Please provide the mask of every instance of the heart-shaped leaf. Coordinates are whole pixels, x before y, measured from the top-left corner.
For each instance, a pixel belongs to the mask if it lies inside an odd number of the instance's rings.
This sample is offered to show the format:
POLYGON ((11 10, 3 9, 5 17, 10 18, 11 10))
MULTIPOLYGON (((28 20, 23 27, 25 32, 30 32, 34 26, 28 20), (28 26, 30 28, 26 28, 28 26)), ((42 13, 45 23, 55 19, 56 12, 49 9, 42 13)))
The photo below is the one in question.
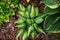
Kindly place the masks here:
POLYGON ((56 8, 57 9, 52 9, 48 7, 45 7, 44 12, 44 13, 48 14, 52 14, 59 13, 60 11, 60 7, 56 8))
POLYGON ((59 27, 60 23, 60 17, 59 17, 56 15, 49 15, 51 16, 47 16, 45 19, 44 28, 47 32, 53 33, 57 33, 60 32, 60 25, 59 27))

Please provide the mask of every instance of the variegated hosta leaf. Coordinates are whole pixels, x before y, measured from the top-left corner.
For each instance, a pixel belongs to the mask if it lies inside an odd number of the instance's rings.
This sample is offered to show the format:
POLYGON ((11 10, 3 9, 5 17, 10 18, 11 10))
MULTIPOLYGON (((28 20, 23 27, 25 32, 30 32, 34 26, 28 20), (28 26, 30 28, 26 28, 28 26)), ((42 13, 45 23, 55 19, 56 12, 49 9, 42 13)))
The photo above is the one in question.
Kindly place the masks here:
POLYGON ((24 34, 25 30, 23 29, 19 29, 21 30, 18 30, 16 38, 17 38, 22 35, 24 34))
POLYGON ((28 18, 29 18, 29 14, 30 14, 27 10, 25 13, 25 17, 28 18))
POLYGON ((35 14, 34 10, 34 6, 32 6, 30 16, 32 18, 34 18, 35 14))
POLYGON ((25 13, 26 12, 21 11, 18 11, 19 14, 24 17, 25 13))
POLYGON ((31 38, 32 36, 33 40, 36 35, 36 31, 33 31, 31 34, 31 38))
POLYGON ((57 15, 51 15, 49 16, 50 15, 46 16, 44 23, 44 27, 47 31, 47 29, 49 26, 49 25, 53 24, 56 19, 57 19, 57 15))
POLYGON ((21 11, 25 11, 25 7, 21 4, 19 4, 19 8, 17 8, 21 11))
POLYGON ((45 20, 44 29, 48 32, 52 33, 56 33, 60 32, 60 17, 59 17, 56 15, 49 15, 51 16, 47 16, 45 20))
POLYGON ((23 23, 25 21, 22 19, 18 19, 20 20, 16 20, 15 23, 20 24, 18 23, 23 23))
POLYGON ((26 28, 26 24, 24 23, 22 23, 16 26, 18 28, 26 28))
POLYGON ((36 23, 38 24, 42 22, 43 20, 43 18, 39 17, 38 16, 35 20, 36 23))
POLYGON ((39 10, 37 6, 35 9, 35 15, 38 16, 39 14, 39 10))
POLYGON ((26 23, 29 25, 31 25, 31 19, 26 19, 26 23))
POLYGON ((27 39, 29 35, 26 35, 29 33, 26 31, 23 36, 22 40, 27 40, 27 39))
POLYGON ((30 5, 28 5, 27 10, 30 14, 31 10, 32 6, 30 5))
POLYGON ((33 24, 33 25, 37 32, 38 31, 40 33, 46 34, 45 33, 43 30, 42 28, 41 30, 41 28, 36 25, 38 24, 33 24))
POLYGON ((21 16, 19 16, 20 18, 18 19, 21 19, 25 21, 26 20, 25 17, 21 16))
POLYGON ((60 6, 59 3, 60 5, 60 0, 42 0, 42 4, 43 3, 52 9, 58 8, 60 6))
POLYGON ((33 26, 30 26, 28 29, 28 34, 29 36, 34 29, 33 26))
POLYGON ((45 7, 44 12, 44 13, 48 14, 52 14, 59 13, 60 11, 60 7, 56 8, 57 9, 52 9, 48 7, 45 7))

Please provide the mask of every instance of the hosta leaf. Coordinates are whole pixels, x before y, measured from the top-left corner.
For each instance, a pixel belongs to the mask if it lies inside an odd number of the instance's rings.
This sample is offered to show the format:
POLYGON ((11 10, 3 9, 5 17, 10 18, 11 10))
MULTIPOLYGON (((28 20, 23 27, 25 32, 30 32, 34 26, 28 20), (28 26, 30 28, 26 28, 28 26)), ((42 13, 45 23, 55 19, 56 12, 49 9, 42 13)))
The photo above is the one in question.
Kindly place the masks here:
POLYGON ((32 18, 34 18, 35 15, 34 10, 34 6, 32 6, 30 16, 32 18))
POLYGON ((57 19, 58 15, 55 14, 55 15, 46 16, 44 24, 44 28, 47 30, 51 24, 53 24, 56 19, 57 19))
POLYGON ((30 19, 26 19, 27 24, 30 25, 31 24, 31 20, 30 19))
POLYGON ((18 11, 19 14, 24 17, 25 13, 26 12, 18 11))
POLYGON ((38 16, 39 14, 39 10, 37 6, 35 9, 35 15, 38 16))
POLYGON ((31 36, 34 40, 34 38, 36 34, 36 32, 34 30, 31 34, 31 36))
POLYGON ((28 34, 29 36, 34 29, 33 26, 30 26, 28 29, 28 34))
POLYGON ((20 29, 17 33, 16 39, 17 38, 22 35, 24 34, 25 30, 24 29, 20 29))
POLYGON ((20 15, 20 19, 21 19, 25 21, 26 20, 25 17, 21 16, 20 15))
POLYGON ((23 19, 19 19, 14 22, 18 24, 19 23, 23 23, 25 21, 23 19))
POLYGON ((37 24, 42 22, 43 20, 43 18, 39 17, 38 16, 35 20, 35 21, 37 24))
POLYGON ((19 8, 17 8, 21 11, 25 11, 25 7, 21 4, 19 4, 19 8))
POLYGON ((31 8, 33 6, 29 5, 28 5, 27 10, 30 14, 31 8))
POLYGON ((58 8, 60 5, 58 4, 50 6, 48 5, 49 8, 54 9, 58 8))
POLYGON ((43 30, 42 28, 41 30, 41 28, 36 25, 38 24, 33 24, 35 29, 40 33, 46 34, 45 33, 43 30))
POLYGON ((55 9, 55 8, 59 7, 60 1, 60 0, 42 0, 42 4, 43 3, 49 7, 53 9, 55 9))
POLYGON ((27 30, 24 34, 22 39, 25 40, 27 40, 28 36, 27 34, 28 34, 27 30))
POLYGON ((23 23, 18 25, 15 27, 21 28, 25 28, 27 26, 25 25, 27 24, 23 23))
POLYGON ((25 13, 25 17, 28 18, 29 18, 29 12, 27 10, 25 13))
POLYGON ((31 19, 31 23, 33 24, 34 23, 34 19, 31 19))
POLYGON ((54 33, 60 33, 60 18, 57 18, 57 20, 54 24, 50 25, 48 30, 47 31, 47 32, 54 33))
POLYGON ((39 16, 41 18, 43 18, 48 14, 44 13, 40 13, 39 16))
POLYGON ((48 7, 47 7, 44 9, 44 13, 51 14, 59 13, 60 11, 60 7, 56 8, 57 9, 52 9, 48 7))

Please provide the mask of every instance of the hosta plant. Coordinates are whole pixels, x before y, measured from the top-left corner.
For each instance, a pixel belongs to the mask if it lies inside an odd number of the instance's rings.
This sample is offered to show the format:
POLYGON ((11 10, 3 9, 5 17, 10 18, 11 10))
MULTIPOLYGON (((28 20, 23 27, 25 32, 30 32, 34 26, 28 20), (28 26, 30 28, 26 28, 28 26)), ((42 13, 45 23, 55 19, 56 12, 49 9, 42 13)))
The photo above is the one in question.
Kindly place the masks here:
POLYGON ((60 33, 60 18, 59 14, 53 14, 55 15, 50 15, 46 16, 44 23, 44 28, 46 32, 53 33, 60 33))
POLYGON ((18 4, 17 3, 17 2, 11 0, 7 0, 3 1, 5 0, 0 0, 0 25, 4 22, 8 22, 9 20, 9 16, 15 15, 14 14, 14 10, 17 6, 13 4, 18 4), (10 8, 12 5, 13 9, 10 8), (15 2, 16 3, 14 3, 14 2, 15 2))
POLYGON ((42 0, 41 2, 43 3, 49 7, 53 9, 54 9, 60 6, 60 0, 42 0))
POLYGON ((18 12, 20 15, 19 19, 14 23, 18 24, 15 26, 20 30, 18 30, 16 38, 18 38, 20 36, 24 37, 21 39, 23 40, 27 40, 27 39, 30 35, 33 39, 36 33, 37 32, 45 34, 45 32, 41 29, 40 25, 37 24, 39 24, 44 20, 41 16, 40 18, 38 7, 35 7, 32 5, 33 6, 29 5, 26 9, 23 5, 19 4, 19 9, 18 7, 19 11, 18 12))

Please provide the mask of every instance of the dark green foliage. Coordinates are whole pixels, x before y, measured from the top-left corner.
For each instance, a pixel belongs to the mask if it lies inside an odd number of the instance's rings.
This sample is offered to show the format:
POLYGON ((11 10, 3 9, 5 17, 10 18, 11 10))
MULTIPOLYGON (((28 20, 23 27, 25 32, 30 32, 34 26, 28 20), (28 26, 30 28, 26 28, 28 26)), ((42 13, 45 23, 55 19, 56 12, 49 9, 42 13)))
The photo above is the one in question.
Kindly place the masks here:
POLYGON ((60 7, 56 8, 57 9, 52 9, 48 7, 45 7, 44 9, 44 13, 51 15, 53 14, 60 13, 60 7))
POLYGON ((60 31, 60 16, 59 16, 56 14, 52 15, 50 15, 45 18, 44 29, 47 31, 45 32, 55 33, 59 33, 60 31))
POLYGON ((42 0, 42 4, 43 3, 47 6, 53 9, 54 9, 60 6, 60 0, 42 0))

